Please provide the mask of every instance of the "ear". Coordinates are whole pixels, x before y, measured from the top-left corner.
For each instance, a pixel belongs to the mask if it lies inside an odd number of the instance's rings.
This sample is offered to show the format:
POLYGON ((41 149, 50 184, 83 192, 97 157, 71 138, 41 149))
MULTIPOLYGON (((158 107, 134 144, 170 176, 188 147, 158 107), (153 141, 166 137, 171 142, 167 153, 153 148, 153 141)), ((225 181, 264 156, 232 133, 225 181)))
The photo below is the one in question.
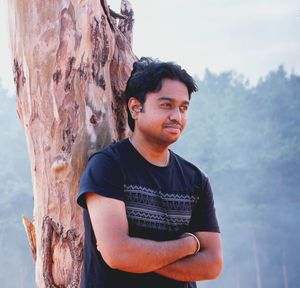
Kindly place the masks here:
POLYGON ((128 108, 130 112, 133 119, 137 119, 138 114, 142 111, 142 106, 139 100, 133 97, 131 97, 128 101, 128 108))

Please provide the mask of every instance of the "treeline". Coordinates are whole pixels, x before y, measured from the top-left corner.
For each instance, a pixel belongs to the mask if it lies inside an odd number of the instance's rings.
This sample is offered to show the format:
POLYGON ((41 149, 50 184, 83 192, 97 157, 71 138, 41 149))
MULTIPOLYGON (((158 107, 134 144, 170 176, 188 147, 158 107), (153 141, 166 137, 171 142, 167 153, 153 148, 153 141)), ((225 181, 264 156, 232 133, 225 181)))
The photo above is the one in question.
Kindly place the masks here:
POLYGON ((207 70, 203 80, 198 80, 199 92, 192 96, 189 119, 189 126, 181 140, 174 148, 185 155, 188 159, 196 163, 210 176, 215 196, 215 200, 223 237, 225 264, 223 274, 216 282, 199 284, 198 287, 247 288, 260 287, 285 288, 298 287, 300 279, 300 253, 295 253, 300 247, 300 101, 300 77, 294 74, 288 75, 282 65, 276 71, 272 71, 253 88, 242 77, 231 71, 218 74, 214 74, 207 70))
MULTIPOLYGON (((300 279, 300 254, 296 252, 300 247, 300 190, 300 77, 294 74, 288 75, 281 65, 277 70, 272 72, 252 88, 243 77, 232 71, 215 74, 207 70, 203 79, 196 79, 200 90, 192 96, 189 114, 189 124, 184 136, 173 148, 180 154, 198 165, 210 177, 215 197, 215 202, 222 233, 225 264, 222 276, 216 281, 199 283, 197 287, 226 288, 251 288, 255 287, 268 288, 298 288, 300 279)), ((32 215, 32 193, 27 152, 23 132, 15 111, 15 99, 7 97, 7 92, 0 87, 0 155, 2 192, 0 202, 0 282, 2 287, 34 287, 34 270, 25 233, 21 223, 21 214, 32 215)))

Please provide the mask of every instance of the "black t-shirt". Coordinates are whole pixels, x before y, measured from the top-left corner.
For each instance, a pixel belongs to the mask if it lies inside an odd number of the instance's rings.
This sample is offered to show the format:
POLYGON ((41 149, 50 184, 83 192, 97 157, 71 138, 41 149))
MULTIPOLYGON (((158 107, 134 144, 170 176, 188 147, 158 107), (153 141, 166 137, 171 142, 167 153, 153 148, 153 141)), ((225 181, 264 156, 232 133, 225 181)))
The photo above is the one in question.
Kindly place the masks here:
POLYGON ((219 232, 218 224, 215 213, 213 197, 208 178, 196 167, 170 150, 170 160, 168 166, 164 167, 155 166, 142 157, 129 141, 126 139, 111 145, 93 155, 90 159, 80 181, 80 190, 78 194, 78 204, 84 208, 85 241, 84 248, 84 268, 82 280, 82 287, 89 288, 157 288, 196 287, 195 283, 188 283, 176 281, 153 273, 135 274, 112 269, 106 264, 96 246, 96 242, 85 200, 85 192, 95 192, 100 195, 120 200, 125 202, 130 236, 158 241, 164 241, 177 239, 185 232, 198 232, 202 231, 219 232))

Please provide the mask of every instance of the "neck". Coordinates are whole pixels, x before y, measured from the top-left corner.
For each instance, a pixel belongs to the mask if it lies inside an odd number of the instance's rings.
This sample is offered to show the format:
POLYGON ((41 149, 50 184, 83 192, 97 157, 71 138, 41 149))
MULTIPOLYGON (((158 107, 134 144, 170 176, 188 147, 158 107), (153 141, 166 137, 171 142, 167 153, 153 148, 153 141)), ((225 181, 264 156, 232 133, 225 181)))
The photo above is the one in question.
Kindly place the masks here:
POLYGON ((160 145, 157 143, 152 142, 139 136, 138 134, 134 133, 133 133, 131 137, 129 139, 132 144, 139 153, 149 162, 157 166, 159 166, 163 167, 168 165, 169 159, 169 153, 168 146, 170 145, 160 145))

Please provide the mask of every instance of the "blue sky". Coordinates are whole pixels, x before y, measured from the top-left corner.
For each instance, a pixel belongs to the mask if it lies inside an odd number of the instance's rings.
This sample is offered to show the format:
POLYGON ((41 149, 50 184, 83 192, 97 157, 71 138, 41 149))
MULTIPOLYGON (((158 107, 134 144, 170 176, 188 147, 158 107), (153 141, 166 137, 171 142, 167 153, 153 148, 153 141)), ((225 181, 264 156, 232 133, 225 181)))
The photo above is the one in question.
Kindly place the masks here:
MULTIPOLYGON (((281 64, 285 65, 288 72, 300 73, 300 4, 298 0, 259 0, 226 0, 220 1, 212 0, 208 1, 198 0, 153 0, 149 1, 141 0, 131 0, 135 12, 134 43, 134 51, 137 56, 150 56, 163 60, 174 61, 180 64, 192 74, 202 77, 206 67, 215 73, 232 69, 242 74, 254 85, 260 76, 265 76, 270 70, 275 69, 281 64)), ((9 48, 6 0, 0 0, 0 76, 3 86, 12 90, 13 86, 9 48)), ((120 5, 120 0, 108 0, 108 4, 117 12, 120 5)))

